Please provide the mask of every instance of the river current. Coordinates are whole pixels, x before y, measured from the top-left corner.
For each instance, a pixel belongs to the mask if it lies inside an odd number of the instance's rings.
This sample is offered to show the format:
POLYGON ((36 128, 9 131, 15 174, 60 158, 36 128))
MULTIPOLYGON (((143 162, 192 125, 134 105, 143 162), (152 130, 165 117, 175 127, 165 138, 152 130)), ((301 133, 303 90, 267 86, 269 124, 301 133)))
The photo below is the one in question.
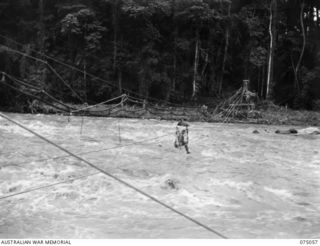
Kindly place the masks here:
MULTIPOLYGON (((50 115, 7 114, 12 118, 106 171, 127 182, 230 238, 320 238, 320 136, 298 135, 280 135, 274 133, 276 129, 288 129, 284 126, 192 123, 189 130, 189 146, 191 154, 187 155, 184 149, 174 149, 175 122, 151 120, 104 118, 70 117, 50 115), (253 134, 254 129, 260 133, 253 134)), ((83 176, 83 178, 3 199, 0 198, 0 238, 219 238, 218 236, 191 222, 93 169, 87 165, 72 157, 65 157, 65 153, 0 117, 0 197, 12 195, 35 188, 58 183, 83 176)))

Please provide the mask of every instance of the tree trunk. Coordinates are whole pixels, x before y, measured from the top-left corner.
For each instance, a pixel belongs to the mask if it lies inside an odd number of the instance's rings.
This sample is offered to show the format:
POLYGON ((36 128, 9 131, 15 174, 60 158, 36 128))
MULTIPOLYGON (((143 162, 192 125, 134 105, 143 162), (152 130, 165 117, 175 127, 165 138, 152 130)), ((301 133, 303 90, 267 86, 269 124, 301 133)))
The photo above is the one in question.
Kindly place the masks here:
POLYGON ((119 0, 116 0, 113 5, 113 35, 114 33, 113 40, 113 70, 115 74, 116 72, 117 59, 118 49, 118 45, 117 47, 118 39, 118 4, 119 0))
POLYGON ((44 18, 44 4, 43 0, 39 0, 39 15, 40 13, 39 20, 39 50, 42 52, 40 53, 44 53, 44 43, 45 35, 44 18))
POLYGON ((175 90, 176 84, 176 76, 177 58, 176 43, 177 33, 177 29, 175 21, 175 8, 176 2, 177 1, 173 0, 171 2, 171 20, 173 24, 173 57, 172 66, 173 70, 172 72, 171 83, 167 91, 166 98, 165 100, 168 101, 170 100, 171 92, 175 90))
POLYGON ((177 58, 176 43, 176 31, 175 29, 174 45, 173 63, 173 74, 172 85, 172 89, 175 90, 176 86, 176 78, 177 62, 177 58))
POLYGON ((139 94, 145 98, 146 99, 147 99, 149 92, 149 82, 148 82, 150 70, 149 72, 149 68, 150 69, 146 63, 142 61, 140 70, 138 74, 139 74, 139 94))
MULTIPOLYGON (((222 67, 221 74, 219 82, 218 90, 218 94, 221 95, 222 91, 222 85, 224 77, 225 67, 226 62, 228 53, 229 42, 230 34, 230 25, 228 24, 227 28, 226 26, 225 38, 225 42, 224 53, 222 67)), ((228 5, 228 16, 230 19, 231 10, 231 6, 232 2, 231 1, 228 5)))
POLYGON ((119 95, 122 95, 122 72, 120 68, 118 71, 118 81, 119 95))
POLYGON ((219 72, 221 72, 217 70, 220 68, 217 68, 216 64, 218 64, 221 58, 223 50, 223 44, 222 44, 220 45, 219 45, 216 51, 213 56, 212 61, 212 68, 211 66, 212 72, 212 76, 211 80, 213 81, 211 88, 212 88, 212 92, 216 95, 218 95, 219 83, 219 72))
MULTIPOLYGON (((117 71, 118 79, 118 83, 119 95, 122 95, 123 91, 122 93, 122 64, 119 64, 118 67, 117 71)), ((120 44, 120 50, 122 50, 123 46, 123 35, 121 35, 120 44)))
POLYGON ((195 50, 194 67, 192 90, 192 99, 194 99, 197 93, 198 87, 197 79, 198 75, 197 70, 198 70, 199 56, 199 48, 200 44, 199 37, 199 32, 200 31, 196 30, 196 39, 195 50))
MULTIPOLYGON (((176 84, 176 68, 177 64, 175 63, 177 63, 176 52, 176 46, 175 48, 174 46, 173 59, 173 69, 172 73, 173 72, 171 80, 171 84, 168 87, 167 93, 166 95, 166 99, 164 100, 168 101, 170 100, 171 94, 174 90, 175 92, 176 84)), ((175 46, 175 42, 174 45, 175 46)))
POLYGON ((306 44, 306 38, 304 22, 304 18, 303 13, 304 15, 304 9, 305 5, 303 1, 301 4, 300 16, 300 20, 301 30, 303 38, 303 42, 301 52, 297 63, 294 69, 295 83, 295 87, 298 94, 300 94, 301 90, 301 88, 299 80, 299 73, 301 65, 302 59, 303 58, 306 44))
POLYGON ((86 57, 84 57, 84 66, 83 64, 84 72, 83 74, 84 78, 84 99, 86 104, 87 102, 87 70, 86 57))
MULTIPOLYGON (((42 54, 46 53, 45 52, 45 42, 44 44, 45 39, 45 35, 44 16, 44 4, 43 0, 39 0, 39 15, 40 13, 39 20, 39 34, 38 39, 39 49, 42 54)), ((37 67, 38 67, 38 72, 37 72, 40 76, 40 85, 43 86, 44 86, 46 79, 46 66, 44 63, 40 62, 37 67)), ((41 59, 45 60, 45 56, 41 56, 41 59)))
POLYGON ((273 86, 274 88, 273 79, 274 56, 275 44, 275 27, 276 29, 275 20, 275 14, 277 6, 277 1, 275 0, 271 0, 270 5, 270 15, 269 26, 270 44, 269 48, 268 67, 267 77, 266 94, 266 98, 270 100, 273 96, 273 86))
POLYGON ((205 75, 205 73, 207 66, 209 62, 209 55, 207 51, 205 55, 205 60, 203 66, 202 65, 201 77, 202 85, 206 84, 204 83, 203 83, 205 75))
POLYGON ((264 95, 265 78, 265 67, 263 64, 262 68, 261 81, 261 86, 260 91, 261 89, 260 95, 261 93, 261 98, 265 98, 264 95))
POLYGON ((260 93, 259 93, 261 86, 261 67, 258 67, 257 83, 257 88, 258 94, 257 92, 258 96, 260 96, 260 93))
POLYGON ((177 56, 176 41, 178 32, 177 29, 176 22, 175 24, 175 20, 176 10, 175 12, 176 5, 176 1, 174 0, 172 2, 172 21, 174 26, 173 39, 173 52, 174 50, 173 57, 173 76, 172 85, 172 89, 175 90, 176 82, 176 74, 177 56))

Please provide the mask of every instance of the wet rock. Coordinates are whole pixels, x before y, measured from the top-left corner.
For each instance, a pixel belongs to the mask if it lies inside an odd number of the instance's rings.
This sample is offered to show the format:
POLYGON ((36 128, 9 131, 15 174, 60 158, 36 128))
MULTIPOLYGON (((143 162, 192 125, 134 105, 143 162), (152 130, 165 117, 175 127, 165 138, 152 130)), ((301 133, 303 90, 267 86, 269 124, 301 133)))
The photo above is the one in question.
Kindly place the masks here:
POLYGON ((255 134, 259 134, 259 131, 257 130, 255 130, 251 133, 255 134))
POLYGON ((320 134, 320 130, 318 128, 314 127, 309 127, 307 128, 306 128, 298 130, 292 128, 287 130, 276 130, 275 133, 280 134, 293 134, 310 135, 316 135, 320 134))
POLYGON ((284 130, 276 130, 275 133, 278 134, 296 134, 299 132, 295 129, 291 128, 292 129, 284 130))
POLYGON ((11 187, 11 189, 10 187, 8 191, 11 192, 9 193, 16 191, 17 189, 17 187, 11 187))

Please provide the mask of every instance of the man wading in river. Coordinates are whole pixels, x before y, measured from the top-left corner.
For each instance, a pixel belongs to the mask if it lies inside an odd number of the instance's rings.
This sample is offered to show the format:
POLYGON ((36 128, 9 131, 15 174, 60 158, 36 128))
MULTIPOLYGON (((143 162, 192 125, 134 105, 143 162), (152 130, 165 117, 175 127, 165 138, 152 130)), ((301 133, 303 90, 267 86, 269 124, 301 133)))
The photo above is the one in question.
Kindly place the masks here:
POLYGON ((185 147, 187 154, 190 154, 188 146, 188 130, 189 124, 186 122, 180 119, 176 127, 176 139, 174 143, 174 145, 175 147, 180 149, 183 145, 185 147))

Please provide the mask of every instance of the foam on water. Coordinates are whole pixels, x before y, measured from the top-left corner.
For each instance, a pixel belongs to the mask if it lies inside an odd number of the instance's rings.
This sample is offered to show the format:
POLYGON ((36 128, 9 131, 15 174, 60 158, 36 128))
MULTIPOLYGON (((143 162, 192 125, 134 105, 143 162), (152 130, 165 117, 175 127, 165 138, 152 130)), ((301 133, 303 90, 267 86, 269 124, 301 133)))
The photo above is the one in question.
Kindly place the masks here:
MULTIPOLYGON (((120 146, 118 124, 121 129, 122 145, 167 134, 164 138, 110 150, 81 155, 82 157, 177 209, 188 214, 233 238, 309 238, 318 236, 320 216, 319 171, 319 140, 274 134, 276 127, 270 126, 223 125, 204 123, 191 123, 190 132, 190 145, 191 155, 186 155, 185 151, 173 148, 175 122, 150 120, 98 118, 83 117, 82 135, 80 135, 81 117, 72 117, 70 122, 63 116, 24 115, 12 114, 14 118, 40 133, 64 146, 72 152, 77 153, 120 146), (260 134, 251 134, 254 129, 259 130, 260 134)), ((0 201, 0 238, 52 237, 83 238, 179 238, 183 237, 202 238, 215 238, 214 234, 209 233, 130 189, 101 174, 0 201)), ((73 158, 57 159, 39 162, 34 160, 41 158, 48 158, 64 154, 30 135, 0 118, 0 137, 6 141, 0 142, 1 157, 0 168, 0 195, 11 194, 31 188, 64 181, 94 172, 91 168, 73 158), (24 162, 19 166, 13 165, 24 162)))
POLYGON ((0 124, 0 129, 3 131, 14 134, 21 135, 27 137, 33 137, 34 135, 19 127, 15 125, 7 124, 0 124))
POLYGON ((292 195, 288 190, 282 189, 276 189, 268 187, 264 187, 264 191, 265 190, 272 193, 281 198, 288 199, 286 198, 291 198, 292 196, 292 195))

